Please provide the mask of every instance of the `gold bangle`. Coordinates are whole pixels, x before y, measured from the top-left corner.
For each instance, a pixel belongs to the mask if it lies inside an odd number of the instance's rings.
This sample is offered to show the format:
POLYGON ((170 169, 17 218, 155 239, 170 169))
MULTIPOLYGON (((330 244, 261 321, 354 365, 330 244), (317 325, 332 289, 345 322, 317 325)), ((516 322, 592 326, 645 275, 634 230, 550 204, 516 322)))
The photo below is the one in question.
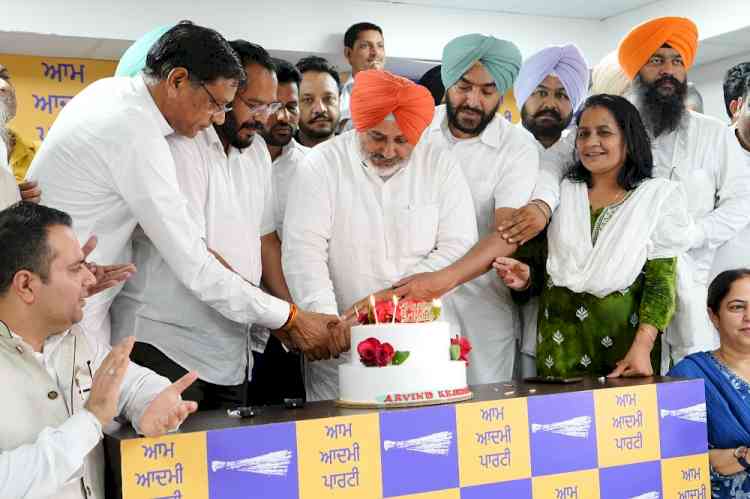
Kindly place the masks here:
POLYGON ((296 320, 298 312, 298 307, 294 304, 290 304, 290 310, 288 318, 284 325, 280 329, 283 331, 288 331, 292 329, 296 320))
POLYGON ((552 214, 548 214, 546 210, 537 202, 533 200, 529 202, 531 204, 537 208, 543 215, 545 219, 545 225, 547 225, 548 224, 552 214))

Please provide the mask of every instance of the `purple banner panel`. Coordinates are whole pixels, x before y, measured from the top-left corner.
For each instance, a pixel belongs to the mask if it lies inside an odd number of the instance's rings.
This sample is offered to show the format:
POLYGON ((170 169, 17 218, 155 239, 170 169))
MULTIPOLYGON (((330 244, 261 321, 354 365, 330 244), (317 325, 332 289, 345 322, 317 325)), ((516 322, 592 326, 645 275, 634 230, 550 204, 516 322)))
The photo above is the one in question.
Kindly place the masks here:
POLYGON ((659 461, 641 463, 599 469, 600 481, 600 497, 608 499, 656 498, 661 497, 662 490, 661 477, 661 465, 659 461))
POLYGON ((233 429, 211 431, 207 432, 207 444, 209 495, 210 499, 228 499, 242 496, 253 497, 273 497, 294 499, 298 498, 298 468, 295 423, 282 423, 233 429))
POLYGON ((597 443, 595 426, 594 405, 592 392, 576 392, 565 394, 559 394, 528 398, 528 407, 531 453, 532 476, 537 476, 598 468, 597 443))
POLYGON ((668 458, 700 454, 707 452, 707 435, 706 412, 704 384, 702 380, 693 380, 689 381, 657 384, 660 428, 661 458, 668 458))
POLYGON ((389 497, 420 493, 445 489, 457 488, 459 484, 455 408, 451 405, 413 410, 388 411, 380 413, 381 445, 381 456, 383 480, 383 496, 389 497))
POLYGON ((467 487, 461 488, 461 499, 495 499, 502 498, 525 499, 532 499, 532 488, 531 479, 524 479, 492 484, 467 487))

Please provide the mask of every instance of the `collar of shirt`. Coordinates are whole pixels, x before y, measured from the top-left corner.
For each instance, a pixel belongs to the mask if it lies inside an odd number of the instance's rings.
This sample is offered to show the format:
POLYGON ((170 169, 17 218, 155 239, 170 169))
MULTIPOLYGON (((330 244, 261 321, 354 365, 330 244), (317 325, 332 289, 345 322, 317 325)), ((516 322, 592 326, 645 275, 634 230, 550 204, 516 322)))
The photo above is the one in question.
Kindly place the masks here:
POLYGON ((272 163, 276 163, 280 162, 284 160, 293 154, 295 150, 300 146, 294 137, 292 137, 287 145, 283 146, 282 149, 281 154, 274 159, 272 163))
POLYGON ((344 84, 342 87, 341 91, 342 95, 344 93, 351 94, 352 89, 354 84, 354 78, 351 74, 348 79, 344 84))
POLYGON ((148 111, 153 117, 164 137, 175 133, 175 132, 158 107, 150 93, 144 78, 143 73, 133 77, 134 82, 134 86, 137 94, 141 96, 144 104, 144 109, 148 111))
POLYGON ((25 341, 23 337, 8 329, 9 332, 12 339, 16 340, 19 344, 25 346, 40 363, 45 367, 49 365, 49 360, 52 356, 57 348, 65 337, 70 333, 70 329, 60 333, 49 336, 44 343, 42 352, 37 352, 25 341))
POLYGON ((228 154, 224 151, 224 146, 216 131, 214 126, 210 126, 204 130, 204 133, 200 133, 199 136, 203 140, 205 145, 210 148, 214 148, 219 151, 227 157, 229 157, 235 154, 243 154, 248 149, 255 146, 259 136, 256 134, 253 138, 251 145, 243 149, 239 149, 231 145, 230 145, 228 154))
POLYGON ((503 133, 507 123, 502 116, 496 114, 479 137, 467 139, 459 139, 454 137, 448 126, 447 108, 445 104, 436 107, 435 115, 430 126, 430 133, 440 132, 444 134, 449 143, 456 143, 466 141, 472 141, 476 139, 488 146, 496 149, 500 148, 500 139, 503 133))

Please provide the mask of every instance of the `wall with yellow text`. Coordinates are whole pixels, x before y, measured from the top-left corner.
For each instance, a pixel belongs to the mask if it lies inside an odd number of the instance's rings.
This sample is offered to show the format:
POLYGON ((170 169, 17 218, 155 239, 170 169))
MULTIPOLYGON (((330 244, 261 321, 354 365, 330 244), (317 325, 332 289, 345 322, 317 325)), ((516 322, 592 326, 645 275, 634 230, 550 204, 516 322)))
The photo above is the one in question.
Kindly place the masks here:
POLYGON ((0 62, 7 67, 16 91, 18 106, 17 115, 11 123, 12 128, 28 141, 42 140, 60 111, 73 97, 90 83, 113 74, 118 61, 46 57, 0 54, 0 62))

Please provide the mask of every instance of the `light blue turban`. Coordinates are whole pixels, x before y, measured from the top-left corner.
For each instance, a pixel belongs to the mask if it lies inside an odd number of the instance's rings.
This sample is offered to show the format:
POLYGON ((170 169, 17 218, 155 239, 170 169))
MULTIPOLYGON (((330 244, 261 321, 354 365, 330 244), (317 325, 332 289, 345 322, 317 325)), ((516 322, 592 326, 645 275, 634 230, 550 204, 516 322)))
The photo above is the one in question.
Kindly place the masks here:
POLYGON ((160 37, 175 25, 167 25, 161 26, 143 35, 130 46, 124 53, 119 62, 115 72, 115 76, 124 76, 131 77, 137 74, 144 69, 146 62, 146 57, 150 49, 153 45, 160 37))
POLYGON ((441 73, 442 80, 446 89, 452 86, 478 61, 484 66, 494 79, 500 93, 505 94, 512 86, 521 66, 522 58, 520 51, 516 45, 509 41, 497 39, 493 37, 476 33, 458 37, 449 42, 443 50, 441 73))
POLYGON ((543 49, 530 57, 524 62, 514 86, 514 96, 520 109, 536 88, 548 75, 553 74, 559 78, 571 101, 574 113, 583 102, 588 92, 589 78, 589 67, 583 55, 578 47, 572 44, 561 46, 551 46, 543 49))

